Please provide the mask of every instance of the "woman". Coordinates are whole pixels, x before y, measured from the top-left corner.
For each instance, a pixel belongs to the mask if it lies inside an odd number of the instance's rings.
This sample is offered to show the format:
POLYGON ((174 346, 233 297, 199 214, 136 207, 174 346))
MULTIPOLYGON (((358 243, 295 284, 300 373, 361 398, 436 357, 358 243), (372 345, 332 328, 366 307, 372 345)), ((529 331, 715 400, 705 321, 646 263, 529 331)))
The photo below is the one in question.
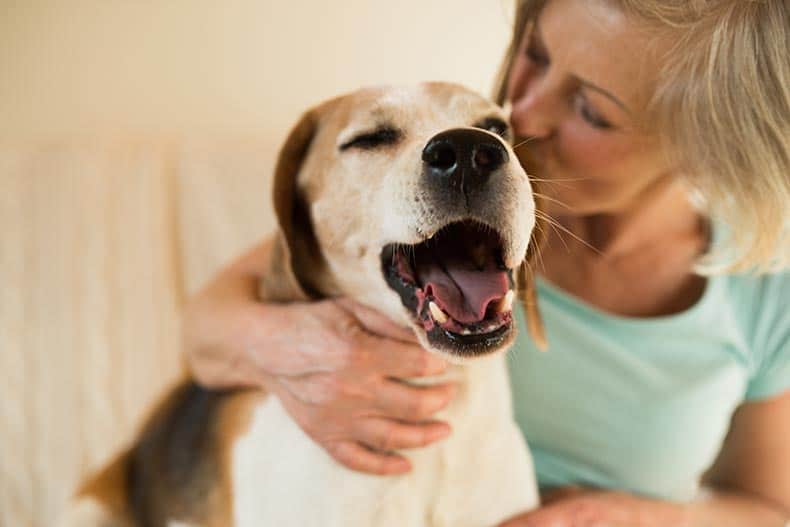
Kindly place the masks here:
MULTIPOLYGON (((790 35, 790 10, 784 0, 546 0, 518 0, 514 36, 503 66, 497 96, 512 107, 511 123, 517 136, 529 140, 524 146, 555 225, 541 254, 539 292, 551 350, 540 355, 525 335, 516 345, 511 368, 516 416, 532 447, 545 505, 508 521, 506 526, 784 526, 790 513, 790 280, 785 232, 790 198, 790 65, 786 58, 790 35), (696 490, 700 480, 711 490, 702 499, 696 490)), ((276 394, 303 429, 341 463, 359 471, 393 475, 410 469, 406 460, 390 451, 427 445, 452 433, 447 424, 430 419, 453 397, 454 386, 412 387, 396 382, 393 377, 437 374, 447 365, 418 347, 409 333, 347 299, 288 305, 263 305, 255 300, 256 282, 269 247, 264 243, 224 270, 190 304, 185 321, 185 343, 196 378, 210 387, 262 386, 276 394)))

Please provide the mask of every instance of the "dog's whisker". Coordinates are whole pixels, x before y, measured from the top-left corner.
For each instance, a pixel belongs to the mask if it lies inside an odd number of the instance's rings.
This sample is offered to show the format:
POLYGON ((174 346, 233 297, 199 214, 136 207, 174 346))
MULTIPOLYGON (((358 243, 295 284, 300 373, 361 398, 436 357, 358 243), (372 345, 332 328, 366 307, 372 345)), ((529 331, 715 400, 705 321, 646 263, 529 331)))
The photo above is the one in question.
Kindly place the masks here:
POLYGON ((559 205, 565 208, 569 208, 569 206, 564 202, 556 198, 551 197, 545 194, 533 191, 533 194, 538 197, 545 200, 559 205))
MULTIPOLYGON (((540 247, 536 247, 535 252, 536 267, 542 270, 545 270, 545 265, 540 247)), ((544 238, 547 234, 540 223, 536 223, 536 227, 544 238)))
POLYGON ((537 138, 533 137, 529 137, 513 145, 512 147, 514 151, 518 148, 527 144, 533 141, 537 138))
POLYGON ((591 250, 600 255, 600 251, 589 243, 546 214, 536 210, 536 215, 545 221, 554 228, 560 239, 565 245, 567 250, 570 250, 561 235, 557 230, 558 229, 567 234, 591 250))
POLYGON ((544 220, 548 225, 557 227, 561 227, 558 221, 546 213, 538 210, 535 213, 537 219, 544 220))
POLYGON ((543 182, 547 182, 551 183, 558 182, 584 181, 590 178, 563 178, 553 179, 537 178, 531 175, 528 175, 530 181, 543 182))
MULTIPOLYGON (((544 183, 539 183, 542 185, 546 185, 547 183, 551 183, 551 184, 559 187, 564 189, 573 188, 573 187, 572 183, 570 183, 563 181, 547 181, 544 183)), ((535 180, 531 179, 530 182, 532 184, 536 183, 539 180, 535 180)))
POLYGON ((558 228, 558 224, 552 220, 548 218, 538 215, 538 217, 545 220, 547 224, 556 234, 558 238, 565 247, 566 252, 570 252, 570 248, 562 235, 564 234, 558 228))
POLYGON ((564 247, 566 253, 570 253, 570 247, 567 242, 563 236, 563 232, 554 225, 551 225, 552 230, 556 233, 558 239, 560 240, 564 247))

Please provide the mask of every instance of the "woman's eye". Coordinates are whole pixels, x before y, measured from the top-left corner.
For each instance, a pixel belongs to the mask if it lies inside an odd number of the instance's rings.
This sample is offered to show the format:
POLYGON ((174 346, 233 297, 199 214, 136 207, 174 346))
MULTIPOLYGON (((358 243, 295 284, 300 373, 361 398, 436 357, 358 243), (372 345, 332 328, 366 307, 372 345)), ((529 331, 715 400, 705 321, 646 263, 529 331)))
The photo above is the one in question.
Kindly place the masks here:
POLYGON ((368 149, 394 144, 400 139, 401 133, 397 130, 393 128, 381 128, 371 132, 367 132, 359 134, 340 146, 341 151, 351 148, 368 149))
POLYGON ((588 122, 592 126, 599 129, 605 130, 613 128, 613 125, 601 116, 590 106, 585 97, 581 95, 577 95, 575 99, 575 105, 578 112, 584 120, 588 122))
POLYGON ((534 46, 535 45, 530 44, 526 50, 526 55, 529 60, 536 65, 545 67, 545 66, 549 65, 549 59, 547 55, 543 52, 534 46))

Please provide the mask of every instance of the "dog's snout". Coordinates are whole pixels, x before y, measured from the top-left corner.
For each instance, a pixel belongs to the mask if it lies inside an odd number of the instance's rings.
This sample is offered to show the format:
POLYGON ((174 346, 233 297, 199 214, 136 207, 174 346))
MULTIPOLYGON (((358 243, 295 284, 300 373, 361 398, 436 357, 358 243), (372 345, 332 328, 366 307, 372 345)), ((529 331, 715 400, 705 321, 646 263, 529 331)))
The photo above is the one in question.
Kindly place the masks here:
POLYGON ((428 177, 443 186, 447 186, 461 190, 466 194, 484 186, 492 173, 508 161, 508 154, 503 144, 495 137, 483 131, 463 128, 443 131, 429 140, 422 153, 422 157, 428 177))

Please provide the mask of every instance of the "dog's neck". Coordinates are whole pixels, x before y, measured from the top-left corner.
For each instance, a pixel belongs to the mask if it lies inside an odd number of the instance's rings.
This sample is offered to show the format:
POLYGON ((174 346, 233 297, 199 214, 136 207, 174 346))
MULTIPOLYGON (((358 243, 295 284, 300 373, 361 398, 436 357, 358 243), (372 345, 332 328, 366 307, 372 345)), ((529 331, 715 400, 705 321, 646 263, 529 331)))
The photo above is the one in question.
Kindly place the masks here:
MULTIPOLYGON (((458 388, 454 399, 442 413, 452 424, 467 421, 482 412, 489 413, 495 408, 498 413, 495 418, 504 417, 511 420, 512 410, 509 382, 506 366, 506 351, 500 351, 491 355, 467 360, 462 364, 453 364, 441 375, 402 380, 411 384, 423 386, 452 383, 458 388)), ((296 288, 294 283, 280 281, 278 287, 285 283, 278 300, 291 298, 303 301, 307 298, 300 287, 296 288)), ((263 280, 261 284, 261 298, 268 298, 271 293, 272 281, 263 280)), ((334 295, 324 294, 323 298, 330 298, 334 295)))
POLYGON ((452 425, 457 421, 463 421, 479 412, 486 412, 497 411, 511 419, 512 409, 510 394, 509 379, 506 366, 506 352, 498 352, 490 356, 473 359, 463 364, 451 364, 447 371, 440 375, 430 377, 406 380, 410 383, 420 386, 453 383, 457 389, 455 397, 444 413, 452 425))
POLYGON ((423 386, 441 384, 449 382, 454 383, 473 383, 479 382, 485 377, 481 373, 489 370, 502 360, 499 353, 488 356, 468 360, 463 363, 451 363, 446 371, 439 375, 409 379, 408 382, 417 385, 423 386))

